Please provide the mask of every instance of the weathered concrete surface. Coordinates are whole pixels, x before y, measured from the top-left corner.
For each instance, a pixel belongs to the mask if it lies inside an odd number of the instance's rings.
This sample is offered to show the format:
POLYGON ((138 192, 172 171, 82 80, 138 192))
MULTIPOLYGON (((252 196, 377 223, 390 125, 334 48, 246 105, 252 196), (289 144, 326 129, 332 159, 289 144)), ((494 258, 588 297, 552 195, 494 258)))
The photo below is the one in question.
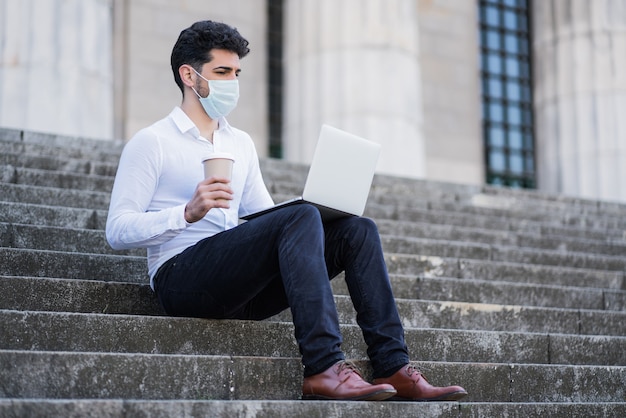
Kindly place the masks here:
MULTIPOLYGON (((626 205, 520 191, 376 176, 367 212, 378 220, 391 280, 410 352, 433 384, 462 384, 471 394, 463 403, 418 405, 399 403, 308 403, 299 401, 302 369, 288 310, 263 322, 208 320, 166 317, 147 284, 145 250, 113 252, 103 240, 106 204, 119 148, 110 153, 98 143, 80 139, 74 148, 67 138, 13 133, 7 143, 0 142, 0 218, 0 352, 0 416, 40 416, 47 410, 65 416, 116 414, 164 416, 192 414, 223 416, 400 416, 423 412, 429 416, 623 416, 626 331, 625 231, 626 205)), ((363 340, 342 274, 332 281, 346 352, 371 377, 363 340)), ((262 160, 265 177, 274 196, 300 193, 307 167, 273 160, 262 160)))

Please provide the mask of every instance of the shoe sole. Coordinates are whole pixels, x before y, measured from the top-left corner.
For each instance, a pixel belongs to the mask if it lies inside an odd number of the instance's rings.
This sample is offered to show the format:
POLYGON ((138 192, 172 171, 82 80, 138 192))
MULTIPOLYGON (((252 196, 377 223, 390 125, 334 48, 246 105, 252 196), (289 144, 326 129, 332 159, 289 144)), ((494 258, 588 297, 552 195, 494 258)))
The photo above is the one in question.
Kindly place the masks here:
POLYGON ((457 401, 463 398, 469 394, 463 391, 457 391, 459 392, 454 392, 442 395, 438 397, 432 398, 422 399, 408 398, 396 396, 391 397, 386 400, 393 401, 401 401, 424 402, 449 401, 457 401))
POLYGON ((394 396, 397 392, 394 390, 390 390, 386 389, 366 394, 356 397, 344 398, 340 398, 328 397, 321 395, 316 395, 312 394, 308 395, 302 395, 302 400, 321 400, 344 401, 379 401, 386 400, 394 396))

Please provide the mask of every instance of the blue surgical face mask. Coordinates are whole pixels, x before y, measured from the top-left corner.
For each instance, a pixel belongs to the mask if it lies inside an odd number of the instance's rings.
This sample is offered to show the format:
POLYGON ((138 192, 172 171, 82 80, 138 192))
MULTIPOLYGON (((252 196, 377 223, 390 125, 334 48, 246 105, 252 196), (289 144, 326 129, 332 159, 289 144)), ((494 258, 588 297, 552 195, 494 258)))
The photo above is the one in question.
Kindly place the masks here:
POLYGON ((207 97, 201 97, 196 90, 192 87, 204 109, 210 118, 215 120, 219 118, 227 115, 236 107, 239 96, 239 85, 237 79, 231 80, 208 80, 194 69, 197 75, 208 83, 209 93, 207 97))

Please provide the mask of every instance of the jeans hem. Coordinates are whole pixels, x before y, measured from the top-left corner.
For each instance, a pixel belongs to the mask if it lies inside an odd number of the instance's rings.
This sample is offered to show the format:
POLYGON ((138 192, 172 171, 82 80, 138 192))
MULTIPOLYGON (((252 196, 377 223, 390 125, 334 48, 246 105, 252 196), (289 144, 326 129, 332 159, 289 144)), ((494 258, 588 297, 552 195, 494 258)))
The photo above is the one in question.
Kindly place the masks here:
POLYGON ((334 359, 329 362, 321 363, 323 365, 314 367, 313 366, 309 367, 305 367, 304 374, 304 378, 308 377, 321 373, 325 371, 331 367, 336 363, 340 361, 345 360, 345 356, 341 356, 339 357, 334 359))
POLYGON ((378 372, 374 370, 373 379, 380 378, 386 378, 391 376, 399 370, 406 365, 410 363, 410 361, 407 357, 385 365, 381 373, 376 373, 378 372))

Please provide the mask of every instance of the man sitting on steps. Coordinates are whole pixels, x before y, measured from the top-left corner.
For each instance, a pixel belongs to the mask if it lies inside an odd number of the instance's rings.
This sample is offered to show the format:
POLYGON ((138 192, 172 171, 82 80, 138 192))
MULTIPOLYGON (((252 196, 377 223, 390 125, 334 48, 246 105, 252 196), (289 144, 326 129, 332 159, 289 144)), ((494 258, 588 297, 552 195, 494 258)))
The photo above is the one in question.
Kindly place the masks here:
POLYGON ((303 399, 368 400, 400 399, 420 401, 457 400, 468 394, 461 386, 433 387, 410 362, 403 330, 392 293, 378 231, 373 221, 360 217, 347 217, 323 225, 317 208, 304 204, 284 208, 239 225, 239 217, 272 206, 273 202, 264 184, 253 142, 247 134, 229 125, 224 117, 235 107, 239 93, 237 78, 240 72, 240 60, 249 52, 248 43, 237 30, 223 23, 201 21, 182 31, 170 55, 174 78, 182 93, 182 104, 161 120, 135 134, 123 151, 113 189, 106 229, 107 239, 114 249, 147 248, 151 285, 167 314, 202 318, 260 320, 290 308, 304 368, 303 399), (355 366, 346 361, 341 349, 342 339, 330 281, 343 270, 374 373, 374 384, 365 381, 355 366), (232 180, 219 177, 204 179, 201 158, 212 152, 228 152, 235 157, 232 180))

